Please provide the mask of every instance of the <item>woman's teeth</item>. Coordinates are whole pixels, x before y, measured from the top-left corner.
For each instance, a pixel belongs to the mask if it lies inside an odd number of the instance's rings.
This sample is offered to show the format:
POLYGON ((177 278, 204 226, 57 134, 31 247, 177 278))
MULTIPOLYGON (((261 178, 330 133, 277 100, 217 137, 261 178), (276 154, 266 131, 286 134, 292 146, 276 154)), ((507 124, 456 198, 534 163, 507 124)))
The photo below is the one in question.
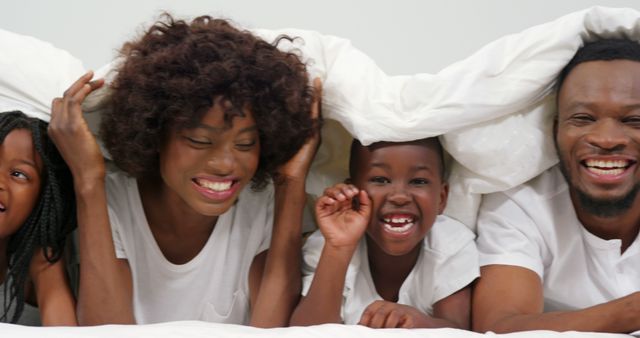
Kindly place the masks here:
POLYGON ((205 188, 213 191, 220 192, 226 191, 230 189, 233 182, 231 181, 216 182, 204 180, 196 180, 197 184, 205 188))

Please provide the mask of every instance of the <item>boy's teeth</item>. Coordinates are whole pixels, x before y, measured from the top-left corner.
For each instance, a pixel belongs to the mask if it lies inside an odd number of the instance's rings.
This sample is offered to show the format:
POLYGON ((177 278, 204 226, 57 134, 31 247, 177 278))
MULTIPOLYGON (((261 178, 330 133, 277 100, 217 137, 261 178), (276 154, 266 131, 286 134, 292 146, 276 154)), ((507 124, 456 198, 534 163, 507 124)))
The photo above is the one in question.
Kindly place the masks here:
POLYGON ((384 223, 384 225, 385 229, 391 231, 391 232, 402 233, 408 230, 412 227, 414 223, 407 223, 403 226, 393 226, 387 223, 384 223))
POLYGON ((387 223, 401 224, 406 223, 412 222, 413 220, 412 218, 404 217, 400 217, 396 218, 383 218, 384 222, 387 223))
POLYGON ((229 190, 233 182, 229 181, 219 182, 215 182, 204 180, 198 180, 198 184, 207 189, 219 192, 229 190))

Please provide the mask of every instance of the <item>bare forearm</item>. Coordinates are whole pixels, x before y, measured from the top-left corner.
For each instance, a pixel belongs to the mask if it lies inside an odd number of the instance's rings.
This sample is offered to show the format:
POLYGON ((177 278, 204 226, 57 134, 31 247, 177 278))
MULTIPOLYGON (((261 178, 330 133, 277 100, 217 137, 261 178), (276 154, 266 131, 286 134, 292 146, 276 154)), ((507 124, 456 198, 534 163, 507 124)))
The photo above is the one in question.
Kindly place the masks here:
POLYGON ((61 295, 54 295, 44 303, 39 302, 39 307, 41 318, 42 326, 74 326, 78 325, 75 309, 75 302, 70 294, 68 295, 61 295))
POLYGON ((427 328, 449 328, 468 329, 468 325, 465 327, 453 321, 441 318, 440 318, 428 316, 423 324, 423 325, 418 326, 416 327, 427 328))
POLYGON ((302 215, 306 197, 304 186, 304 182, 292 181, 287 181, 275 186, 274 224, 271 243, 267 256, 264 271, 254 309, 252 308, 251 325, 261 327, 275 327, 287 325, 292 311, 299 299, 301 285, 300 268, 302 235, 301 231, 302 215))
POLYGON ((76 192, 78 207, 78 226, 80 261, 80 284, 78 302, 78 320, 81 325, 92 325, 114 323, 134 323, 131 300, 131 277, 122 271, 121 264, 116 257, 108 216, 104 180, 83 185, 76 184, 76 192))
POLYGON ((303 298, 295 310, 291 319, 291 325, 314 325, 328 323, 342 323, 341 310, 345 278, 349 263, 353 254, 353 250, 341 251, 335 250, 325 245, 321 254, 312 283, 306 297, 303 298))
POLYGON ((581 310, 562 312, 552 312, 536 314, 516 314, 504 316, 490 325, 475 325, 475 331, 509 332, 531 330, 577 331, 623 333, 629 333, 640 329, 640 325, 637 320, 640 315, 640 309, 638 305, 639 294, 635 293, 628 296, 581 310))
POLYGON ((75 305, 76 307, 75 299, 70 289, 64 266, 63 258, 54 263, 49 263, 43 256, 42 249, 39 249, 32 260, 30 270, 41 318, 42 326, 76 326, 77 324, 75 305))

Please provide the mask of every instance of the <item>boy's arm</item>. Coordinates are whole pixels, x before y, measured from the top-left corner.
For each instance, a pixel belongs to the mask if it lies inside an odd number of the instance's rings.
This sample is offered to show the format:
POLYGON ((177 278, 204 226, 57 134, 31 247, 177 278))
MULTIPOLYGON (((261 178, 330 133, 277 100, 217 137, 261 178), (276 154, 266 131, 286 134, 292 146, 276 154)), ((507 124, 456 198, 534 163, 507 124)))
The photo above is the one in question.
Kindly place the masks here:
POLYGON ((621 298, 580 310, 572 311, 543 313, 544 302, 543 287, 539 276, 534 272, 525 268, 507 265, 489 265, 481 268, 481 277, 475 286, 473 298, 473 329, 478 332, 493 331, 498 333, 530 330, 579 331, 621 333, 629 333, 640 329, 638 321, 640 317, 640 293, 636 292, 621 298))
POLYGON ((36 250, 30 264, 30 274, 34 287, 42 323, 43 326, 73 326, 77 325, 75 306, 75 299, 71 291, 65 268, 64 259, 62 258, 54 263, 50 263, 44 256, 44 249, 41 248, 36 250))
POLYGON ((443 328, 447 327, 451 328, 468 329, 470 318, 470 306, 471 294, 470 287, 467 286, 455 293, 435 303, 433 317, 411 306, 382 300, 372 302, 364 311, 358 324, 374 328, 443 328))
POLYGON ((93 74, 89 72, 76 81, 65 93, 63 98, 54 99, 52 106, 52 114, 48 132, 73 174, 77 206, 80 264, 80 282, 77 311, 79 324, 84 325, 119 323, 133 323, 132 294, 131 274, 127 262, 116 258, 107 208, 105 184, 105 167, 101 152, 94 137, 91 133, 82 114, 81 103, 90 92, 100 87, 104 82, 100 80, 90 82, 93 74))

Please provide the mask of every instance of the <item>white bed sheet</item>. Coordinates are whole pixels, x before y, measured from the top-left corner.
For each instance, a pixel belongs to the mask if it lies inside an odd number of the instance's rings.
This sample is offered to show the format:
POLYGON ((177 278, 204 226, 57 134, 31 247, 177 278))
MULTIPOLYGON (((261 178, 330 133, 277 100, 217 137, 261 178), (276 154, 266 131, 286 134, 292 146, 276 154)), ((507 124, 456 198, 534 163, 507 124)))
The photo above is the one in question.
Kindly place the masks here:
POLYGON ((147 325, 112 325, 92 327, 28 327, 16 325, 0 324, 0 336, 4 337, 37 338, 172 338, 180 337, 189 338, 210 338, 219 337, 232 338, 237 337, 260 338, 309 338, 313 337, 324 338, 351 338, 356 337, 379 338, 394 338, 398 337, 409 338, 467 338, 492 337, 527 338, 565 338, 569 337, 584 338, 605 338, 628 337, 628 335, 578 332, 531 331, 506 334, 498 334, 490 333, 482 334, 469 331, 454 329, 372 329, 358 325, 329 324, 306 327, 298 327, 267 329, 260 329, 246 326, 190 321, 184 321, 147 325))

